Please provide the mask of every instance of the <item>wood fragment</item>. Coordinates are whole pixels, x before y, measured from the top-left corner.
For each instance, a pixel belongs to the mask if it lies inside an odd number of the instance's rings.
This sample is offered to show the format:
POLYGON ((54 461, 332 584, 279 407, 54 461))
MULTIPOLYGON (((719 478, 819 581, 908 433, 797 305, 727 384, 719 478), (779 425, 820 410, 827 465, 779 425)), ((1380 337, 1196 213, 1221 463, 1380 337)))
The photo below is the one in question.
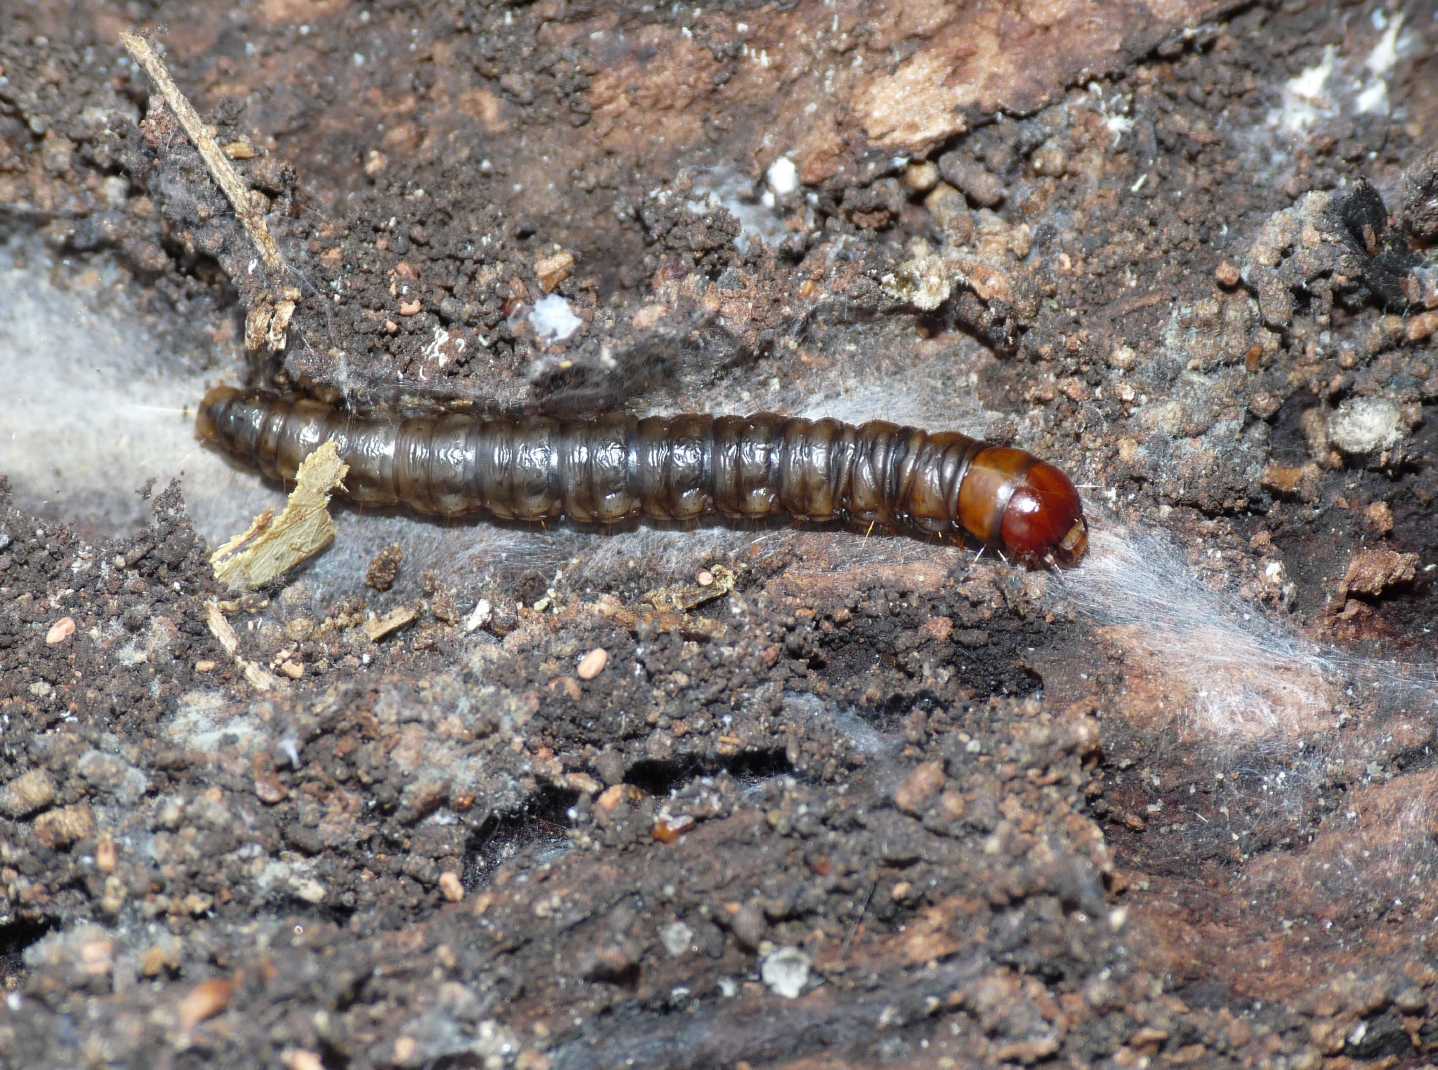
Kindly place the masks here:
POLYGON ((716 564, 700 573, 696 585, 678 584, 652 591, 645 595, 643 599, 661 611, 688 612, 706 603, 726 595, 734 588, 737 578, 734 572, 725 566, 716 564))
POLYGON ((600 597, 593 607, 595 613, 635 634, 649 629, 678 634, 688 639, 703 640, 719 640, 728 636, 728 628, 724 622, 670 610, 655 610, 646 605, 627 607, 611 596, 600 597))
POLYGON ((248 682, 260 692, 276 689, 282 683, 279 679, 254 662, 245 658, 238 653, 239 643, 238 637, 217 602, 207 603, 207 624, 211 632, 225 651, 235 662, 248 682))
POLYGON ((267 691, 272 690, 279 686, 280 680, 253 661, 237 657, 237 662, 240 666, 246 681, 258 691, 267 691))
POLYGON ((216 578, 234 590, 254 589, 266 585, 325 548, 334 540, 335 525, 327 509, 332 492, 340 486, 348 468, 340 459, 336 443, 332 439, 322 444, 306 457, 296 473, 296 485, 278 519, 270 509, 260 514, 245 532, 228 541, 210 556, 216 578))
POLYGON ((376 642, 391 632, 400 628, 414 620, 417 615, 415 610, 410 607, 400 607, 381 617, 372 617, 363 624, 363 629, 371 640, 376 642))
POLYGON ((273 352, 282 352, 287 344, 287 330, 296 307, 296 301, 286 298, 275 304, 272 316, 268 323, 264 338, 266 346, 273 352))
POLYGON ((238 648, 238 637, 217 603, 211 602, 207 604, 207 623, 211 632, 228 655, 234 656, 238 648))
POLYGON ((575 257, 569 251, 560 251, 551 255, 539 258, 535 265, 535 271, 541 286, 545 293, 551 293, 572 274, 575 264, 575 257))
POLYGON ((151 79, 200 154, 213 177, 233 206, 243 226, 269 269, 277 273, 284 267, 283 259, 251 192, 234 168, 207 126, 174 81, 166 66, 149 42, 137 34, 121 32, 120 42, 151 79))
POLYGON ((271 321, 275 312, 274 306, 267 300, 262 300, 249 309, 246 316, 244 332, 244 342, 246 350, 251 352, 258 350, 267 337, 271 321))

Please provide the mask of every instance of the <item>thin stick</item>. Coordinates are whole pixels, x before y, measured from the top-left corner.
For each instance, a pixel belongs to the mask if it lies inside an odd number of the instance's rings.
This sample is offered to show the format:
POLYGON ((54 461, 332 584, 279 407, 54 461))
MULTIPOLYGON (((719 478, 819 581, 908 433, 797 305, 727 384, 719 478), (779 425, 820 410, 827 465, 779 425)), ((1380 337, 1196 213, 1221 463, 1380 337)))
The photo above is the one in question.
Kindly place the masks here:
POLYGON ((121 32, 120 42, 148 75, 201 155, 211 174, 233 206, 243 226, 269 269, 278 273, 283 267, 283 262, 276 244, 244 181, 235 170, 196 111, 175 83, 163 62, 147 40, 135 34, 121 32))

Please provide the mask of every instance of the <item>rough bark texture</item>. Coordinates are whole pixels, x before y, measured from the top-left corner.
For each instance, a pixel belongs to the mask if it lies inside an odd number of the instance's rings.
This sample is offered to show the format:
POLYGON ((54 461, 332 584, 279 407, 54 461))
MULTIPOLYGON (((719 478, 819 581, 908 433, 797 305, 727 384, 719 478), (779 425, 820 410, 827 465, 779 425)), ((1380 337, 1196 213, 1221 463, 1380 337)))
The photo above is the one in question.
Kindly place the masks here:
MULTIPOLYGON (((305 391, 327 400, 428 410, 801 410, 860 386, 974 431, 957 416, 982 410, 987 438, 1014 439, 1085 483, 1097 534, 1151 549, 1126 560, 1112 546, 1065 580, 912 540, 831 530, 536 536, 534 552, 454 569, 435 549, 465 530, 406 528, 414 542, 386 552, 383 584, 321 569, 266 597, 207 607, 222 596, 208 570, 202 522, 175 488, 159 493, 142 531, 107 531, 64 486, 0 501, 0 1066, 1418 1066, 1438 1058, 1438 771, 1434 767, 1438 37, 1431 4, 794 2, 640 6, 546 0, 528 5, 255 2, 241 5, 0 2, 0 226, 56 257, 47 285, 120 294, 166 347, 199 353, 214 378, 305 391), (268 204, 268 222, 291 270, 268 278, 190 143, 114 42, 137 19, 159 27, 175 77, 268 204), (293 290, 286 346, 244 352, 245 319, 293 290), (1105 559, 1117 599, 1150 582, 1150 616, 1107 609, 1097 579, 1105 559), (1163 606, 1192 607, 1185 631, 1156 627, 1163 606)), ((26 447, 7 433, 0 475, 26 447)))

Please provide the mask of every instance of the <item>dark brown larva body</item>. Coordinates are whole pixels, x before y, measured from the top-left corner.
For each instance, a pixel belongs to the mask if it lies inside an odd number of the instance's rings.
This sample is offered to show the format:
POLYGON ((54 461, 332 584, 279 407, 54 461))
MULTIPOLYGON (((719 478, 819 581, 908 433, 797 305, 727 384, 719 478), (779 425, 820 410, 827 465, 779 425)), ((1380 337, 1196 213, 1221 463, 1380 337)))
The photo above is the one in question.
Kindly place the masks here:
POLYGON ((480 417, 458 414, 400 420, 351 414, 311 401, 216 386, 202 400, 197 421, 200 436, 276 480, 290 480, 307 454, 332 437, 349 468, 343 493, 357 504, 452 518, 484 512, 503 519, 538 521, 565 517, 580 523, 614 524, 634 518, 684 521, 712 513, 734 518, 787 517, 819 521, 842 519, 934 534, 965 534, 1022 561, 1076 564, 1087 548, 1087 532, 1077 491, 1059 470, 1021 450, 984 443, 958 433, 931 433, 878 420, 854 426, 830 419, 811 420, 765 413, 748 416, 684 415, 642 418, 619 414, 569 420, 540 417, 480 417))

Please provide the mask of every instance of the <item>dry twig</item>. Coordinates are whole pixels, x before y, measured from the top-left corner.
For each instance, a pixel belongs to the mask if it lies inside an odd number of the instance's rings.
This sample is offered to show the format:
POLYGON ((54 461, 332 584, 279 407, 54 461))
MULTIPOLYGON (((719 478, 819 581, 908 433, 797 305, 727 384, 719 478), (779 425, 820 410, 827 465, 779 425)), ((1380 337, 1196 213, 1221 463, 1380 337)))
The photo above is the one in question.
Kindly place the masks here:
POLYGON ((133 33, 121 32, 120 42, 147 73, 202 157, 212 176, 230 201, 247 233, 255 245, 268 269, 278 273, 283 267, 283 261, 254 196, 228 159, 207 126, 174 81, 164 63, 147 40, 133 33))

